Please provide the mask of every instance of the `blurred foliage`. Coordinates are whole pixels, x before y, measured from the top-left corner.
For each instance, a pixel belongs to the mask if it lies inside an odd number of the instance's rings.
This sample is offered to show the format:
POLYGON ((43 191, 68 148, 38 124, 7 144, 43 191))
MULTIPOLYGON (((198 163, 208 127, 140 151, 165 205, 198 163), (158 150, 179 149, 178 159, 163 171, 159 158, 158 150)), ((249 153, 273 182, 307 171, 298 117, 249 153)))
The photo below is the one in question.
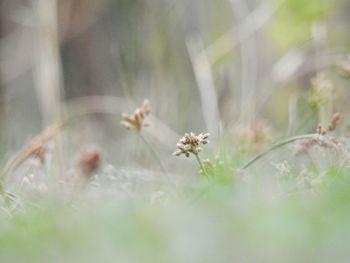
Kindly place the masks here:
POLYGON ((124 203, 110 201, 98 203, 76 203, 79 207, 77 211, 58 206, 55 202, 41 202, 41 208, 29 207, 25 214, 16 214, 9 222, 6 218, 1 218, 0 259, 4 262, 16 262, 25 260, 27 262, 66 262, 95 262, 102 259, 106 262, 191 262, 228 262, 245 259, 251 262, 296 262, 328 262, 332 259, 338 262, 346 259, 350 230, 348 223, 350 201, 348 171, 330 170, 319 195, 300 193, 285 196, 272 200, 260 190, 256 191, 240 184, 225 190, 221 186, 212 184, 211 194, 188 205, 187 200, 168 199, 152 205, 141 200, 133 203, 128 201, 124 203))
MULTIPOLYGON (((0 199, 0 262, 203 262, 346 262, 348 258, 350 203, 348 116, 349 81, 346 66, 349 39, 347 35, 350 7, 346 0, 273 0, 269 1, 243 0, 132 0, 58 0, 58 43, 51 43, 57 50, 64 92, 62 97, 46 92, 52 85, 38 87, 39 79, 49 72, 50 63, 38 71, 37 64, 54 52, 34 49, 52 38, 44 38, 38 24, 37 3, 54 3, 44 1, 0 0, 1 6, 1 93, 0 168, 6 164, 8 157, 20 149, 47 125, 44 115, 53 107, 52 99, 73 116, 57 140, 47 145, 39 145, 48 159, 38 164, 38 153, 25 158, 5 181, 6 189, 15 192, 19 206, 7 198, 0 199), (336 111, 340 111, 345 118, 335 132, 304 143, 304 153, 299 156, 294 151, 298 144, 289 144, 267 153, 246 170, 238 168, 282 137, 315 132, 318 123, 336 111), (148 127, 143 134, 150 147, 158 153, 172 184, 165 180, 156 159, 142 141, 119 125, 121 112, 129 112, 145 98, 150 98, 152 110, 148 127), (173 158, 171 154, 182 132, 206 132, 210 127, 212 121, 219 134, 201 152, 206 173, 200 170, 192 158, 173 158), (80 149, 92 144, 100 146, 98 162, 88 176, 83 177, 79 165, 80 149), (323 72, 323 85, 317 86, 311 79, 323 72), (209 115, 216 110, 220 113, 218 120, 209 115), (264 15, 276 7, 276 12, 269 17, 264 15), (91 101, 78 100, 82 96, 90 96, 91 101)), ((42 17, 52 18, 43 11, 42 17)))
MULTIPOLYGON (((303 45, 312 38, 312 27, 318 22, 326 20, 328 15, 331 13, 336 1, 328 0, 310 0, 306 1, 302 0, 282 0, 282 4, 276 14, 272 19, 269 28, 270 33, 272 37, 272 44, 276 46, 281 51, 285 51, 293 47, 303 45)), ((279 0, 275 3, 281 3, 279 0)))

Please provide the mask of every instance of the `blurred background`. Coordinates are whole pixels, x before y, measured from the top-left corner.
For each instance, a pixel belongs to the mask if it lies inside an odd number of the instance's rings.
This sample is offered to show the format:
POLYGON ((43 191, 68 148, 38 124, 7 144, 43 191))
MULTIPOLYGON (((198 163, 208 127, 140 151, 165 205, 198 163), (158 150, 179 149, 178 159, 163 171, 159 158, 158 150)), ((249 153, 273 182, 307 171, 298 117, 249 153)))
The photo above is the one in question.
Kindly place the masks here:
POLYGON ((0 192, 0 262, 9 262, 106 262, 349 262, 350 172, 349 111, 350 51, 350 0, 0 0, 0 168, 6 172, 5 189, 12 194, 0 192), (207 177, 201 176, 196 158, 172 157, 177 142, 186 131, 198 133, 210 133, 210 144, 203 146, 202 159, 210 158, 207 177), (281 139, 315 132, 319 123, 326 127, 335 111, 344 116, 338 128, 329 136, 314 136, 295 145, 289 144, 267 154, 247 169, 237 169, 253 156, 281 139), (149 98, 152 113, 145 121, 151 125, 140 133, 129 131, 120 125, 122 112, 131 114, 149 98), (33 139, 52 124, 61 122, 65 125, 53 142, 33 139), (30 142, 28 149, 38 148, 28 156, 17 153, 30 142), (304 150, 299 156, 290 150, 291 146, 304 150), (84 149, 90 147, 95 150, 84 155, 84 149))
POLYGON ((148 130, 150 142, 157 140, 156 148, 166 156, 170 155, 179 136, 187 131, 210 132, 214 143, 223 132, 232 143, 237 143, 244 150, 255 152, 273 139, 313 131, 318 122, 327 122, 334 111, 346 112, 348 105, 350 65, 348 54, 350 42, 348 34, 350 2, 346 0, 163 0, 0 0, 0 51, 0 116, 1 152, 5 159, 50 124, 69 115, 74 117, 65 142, 73 148, 89 144, 98 144, 109 153, 112 162, 124 163, 133 160, 141 161, 146 158, 135 144, 135 138, 119 125, 121 112, 130 112, 146 98, 150 100, 157 126, 148 130))

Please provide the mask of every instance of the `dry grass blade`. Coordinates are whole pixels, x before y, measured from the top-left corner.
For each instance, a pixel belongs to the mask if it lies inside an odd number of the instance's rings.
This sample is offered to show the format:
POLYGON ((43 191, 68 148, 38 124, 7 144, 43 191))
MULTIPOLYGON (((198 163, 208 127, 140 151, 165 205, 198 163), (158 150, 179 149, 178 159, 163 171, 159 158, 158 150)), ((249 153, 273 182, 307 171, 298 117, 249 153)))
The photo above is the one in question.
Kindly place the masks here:
POLYGON ((195 75, 202 105, 202 109, 203 115, 207 129, 212 135, 216 139, 218 135, 218 131, 220 127, 220 116, 216 91, 214 81, 213 73, 211 69, 211 65, 208 59, 206 54, 202 51, 204 48, 200 40, 198 39, 189 39, 187 42, 187 47, 190 57, 192 65, 195 75))
POLYGON ((30 157, 35 155, 44 147, 46 143, 53 139, 54 137, 60 133, 63 128, 63 124, 54 124, 50 126, 49 126, 44 132, 40 134, 31 141, 21 150, 15 155, 13 159, 9 161, 5 167, 3 172, 0 177, 1 182, 2 181, 13 172, 14 172, 19 165, 20 165, 30 157))
POLYGON ((255 107, 257 99, 257 53, 256 38, 255 34, 251 34, 249 38, 245 36, 249 34, 249 29, 254 27, 254 20, 247 20, 246 24, 244 23, 245 19, 249 14, 249 10, 246 1, 242 0, 231 0, 232 11, 235 17, 235 19, 238 25, 238 32, 240 44, 241 74, 241 85, 240 89, 241 95, 240 104, 240 122, 245 125, 250 126, 255 118, 256 111, 255 107))

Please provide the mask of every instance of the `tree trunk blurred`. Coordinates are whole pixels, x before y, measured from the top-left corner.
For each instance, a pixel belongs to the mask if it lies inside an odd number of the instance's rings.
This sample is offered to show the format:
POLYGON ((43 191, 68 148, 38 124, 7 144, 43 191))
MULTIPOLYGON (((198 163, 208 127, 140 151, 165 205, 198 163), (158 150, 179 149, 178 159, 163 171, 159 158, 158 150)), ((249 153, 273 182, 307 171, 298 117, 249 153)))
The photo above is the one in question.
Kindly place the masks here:
MULTIPOLYGON (((4 88, 1 79, 2 81, 2 74, 0 74, 0 123, 3 124, 4 122, 5 115, 4 111, 5 109, 4 104, 5 106, 4 97, 4 88)), ((0 0, 0 39, 2 40, 4 36, 4 12, 4 8, 3 3, 4 5, 4 0, 0 0)), ((3 145, 4 141, 4 128, 0 129, 0 144, 3 145)), ((1 148, 0 151, 2 151, 1 148)))
POLYGON ((66 18, 66 23, 61 30, 61 38, 62 44, 61 49, 63 60, 65 80, 65 93, 67 98, 89 95, 96 95, 100 89, 98 82, 97 72, 99 71, 93 58, 94 30, 93 26, 95 19, 95 2, 88 0, 69 0, 60 2, 60 16, 66 18))
POLYGON ((36 28, 38 36, 37 45, 37 52, 35 62, 36 63, 35 72, 36 88, 38 100, 45 126, 53 122, 58 118, 61 117, 61 100, 62 94, 61 81, 61 67, 60 46, 58 32, 57 0, 36 0, 35 3, 37 28, 36 28))
MULTIPOLYGON (((4 31, 3 25, 4 13, 3 4, 3 0, 0 0, 0 39, 3 39, 4 35, 3 31, 4 31)), ((1 115, 0 119, 2 119, 3 112, 4 108, 4 95, 3 86, 4 85, 0 84, 0 117, 1 115)), ((0 74, 0 83, 2 83, 1 80, 2 76, 0 74)))

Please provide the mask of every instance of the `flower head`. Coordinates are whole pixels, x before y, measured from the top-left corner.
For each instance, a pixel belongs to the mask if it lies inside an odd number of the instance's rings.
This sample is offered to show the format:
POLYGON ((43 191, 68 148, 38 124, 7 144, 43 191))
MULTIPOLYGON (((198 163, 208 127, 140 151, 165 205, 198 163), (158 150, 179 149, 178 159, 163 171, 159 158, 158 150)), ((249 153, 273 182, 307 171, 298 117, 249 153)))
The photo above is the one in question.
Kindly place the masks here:
POLYGON ((208 144, 209 142, 209 133, 196 135, 196 134, 191 132, 190 134, 186 133, 179 141, 177 144, 177 150, 172 154, 179 157, 182 153, 183 154, 187 157, 189 157, 191 153, 197 156, 202 149, 198 146, 201 144, 208 144))
POLYGON ((338 113, 333 114, 330 121, 328 125, 328 127, 324 128, 320 123, 315 131, 320 135, 325 135, 329 132, 335 131, 339 125, 340 121, 341 123, 342 116, 341 114, 337 112, 338 113))
POLYGON ((151 112, 151 109, 149 105, 149 100, 145 99, 142 106, 141 107, 136 109, 133 114, 128 114, 124 113, 122 114, 122 118, 121 125, 128 129, 132 129, 133 128, 140 132, 143 127, 148 127, 149 125, 144 123, 144 120, 147 115, 151 112))
POLYGON ((102 154, 100 150, 96 148, 89 148, 91 149, 86 149, 81 155, 78 161, 78 164, 80 169, 84 175, 88 177, 95 171, 99 168, 102 160, 102 154))

